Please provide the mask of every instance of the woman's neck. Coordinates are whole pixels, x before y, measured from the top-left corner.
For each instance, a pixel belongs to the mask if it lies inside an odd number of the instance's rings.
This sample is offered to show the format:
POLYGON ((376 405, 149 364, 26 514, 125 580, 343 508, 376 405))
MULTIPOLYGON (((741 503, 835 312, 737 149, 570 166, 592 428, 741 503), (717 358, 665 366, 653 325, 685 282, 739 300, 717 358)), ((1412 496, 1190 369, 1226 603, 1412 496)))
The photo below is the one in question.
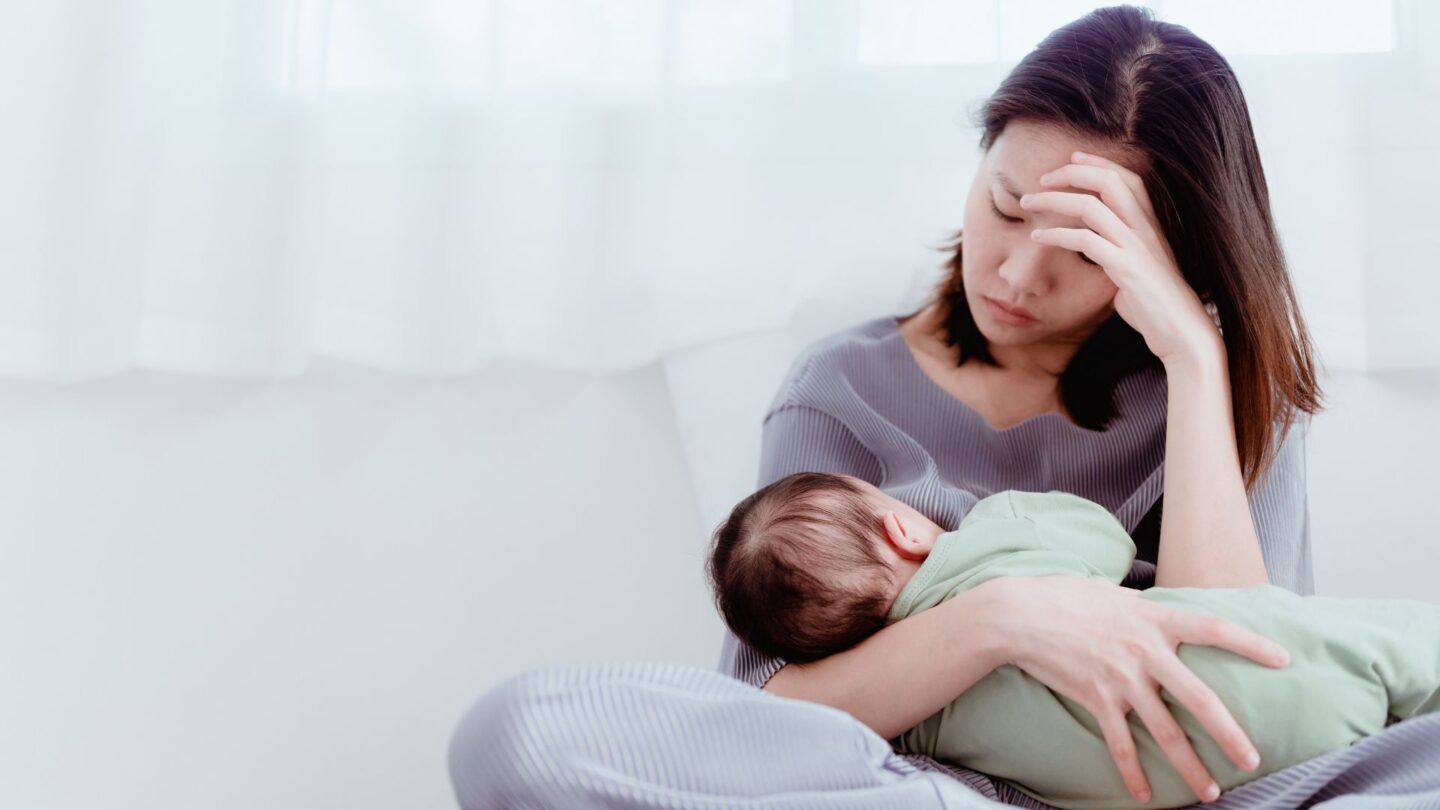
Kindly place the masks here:
MULTIPOLYGON (((1000 374, 1027 388, 1057 388, 1060 376, 1080 348, 1080 344, 1049 344, 1025 346, 999 346, 992 343, 987 347, 999 367, 992 367, 977 361, 971 361, 978 368, 1000 374)), ((900 323, 900 328, 911 344, 936 357, 954 363, 956 350, 946 342, 947 330, 941 316, 939 302, 932 302, 924 308, 900 323)))
POLYGON ((1046 383, 1058 386, 1059 379, 1070 361, 1078 351, 1078 346, 1036 346, 1014 347, 989 344, 989 352, 1001 369, 1017 379, 1038 384, 1046 383))

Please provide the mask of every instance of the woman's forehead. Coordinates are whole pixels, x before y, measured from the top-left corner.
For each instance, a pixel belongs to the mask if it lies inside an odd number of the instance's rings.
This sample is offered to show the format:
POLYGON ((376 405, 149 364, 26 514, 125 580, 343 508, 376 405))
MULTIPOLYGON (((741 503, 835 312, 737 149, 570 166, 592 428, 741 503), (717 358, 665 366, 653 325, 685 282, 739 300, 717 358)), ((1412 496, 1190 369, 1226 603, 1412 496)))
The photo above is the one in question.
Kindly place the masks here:
POLYGON ((1118 151, 1112 143, 1100 139, 1082 137, 1059 127, 1024 121, 1014 121, 1007 125, 986 154, 982 169, 987 176, 987 182, 994 181, 996 174, 1002 175, 1021 193, 1039 190, 1039 177, 1069 162, 1071 154, 1076 151, 1084 151, 1119 161, 1118 151))

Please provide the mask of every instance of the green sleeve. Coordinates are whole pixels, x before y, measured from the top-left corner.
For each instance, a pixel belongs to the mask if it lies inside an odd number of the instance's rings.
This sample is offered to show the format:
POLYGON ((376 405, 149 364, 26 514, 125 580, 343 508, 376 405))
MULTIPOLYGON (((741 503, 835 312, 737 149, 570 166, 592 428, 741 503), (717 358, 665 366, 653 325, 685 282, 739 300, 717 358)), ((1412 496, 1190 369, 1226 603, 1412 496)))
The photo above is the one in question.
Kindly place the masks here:
POLYGON ((932 606, 960 592, 997 577, 1066 575, 1104 578, 1119 584, 1128 572, 1135 555, 1135 545, 1118 520, 1102 505, 1062 492, 1037 493, 1004 490, 977 503, 955 531, 941 536, 931 553, 933 557, 917 574, 916 587, 903 596, 905 616, 932 606))

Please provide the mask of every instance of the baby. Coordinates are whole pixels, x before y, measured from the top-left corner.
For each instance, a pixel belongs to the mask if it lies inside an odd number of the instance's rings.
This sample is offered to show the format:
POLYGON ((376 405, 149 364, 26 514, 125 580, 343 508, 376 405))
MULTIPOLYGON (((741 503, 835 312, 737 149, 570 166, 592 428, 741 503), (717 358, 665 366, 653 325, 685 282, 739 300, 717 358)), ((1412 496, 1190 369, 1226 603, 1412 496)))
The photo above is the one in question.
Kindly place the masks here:
MULTIPOLYGON (((995 577, 1069 574, 1121 581, 1130 569, 1136 548, 1124 528, 1103 506, 1070 494, 1005 491, 978 501, 954 532, 947 532, 912 508, 856 477, 801 472, 777 481, 744 499, 715 533, 708 569, 720 612, 737 637, 761 651, 792 662, 812 661, 849 648, 884 627, 995 577)), ((1222 790, 1345 746, 1383 728, 1389 720, 1440 710, 1440 605, 1408 600, 1302 597, 1274 585, 1243 588, 1149 588, 1138 595, 1169 606, 1222 617, 1288 648, 1291 664, 1275 670, 1219 648, 1181 644, 1176 654, 1219 696, 1261 754, 1258 771, 1237 769, 1190 712, 1164 691, 1160 692, 1222 790)), ((1009 664, 996 669, 940 711, 892 741, 898 751, 926 754, 1009 780, 1031 796, 1061 808, 1169 808, 1192 804, 1196 798, 1135 714, 1127 718, 1153 795, 1147 804, 1134 800, 1113 765, 1103 733, 1089 712, 1009 664)))

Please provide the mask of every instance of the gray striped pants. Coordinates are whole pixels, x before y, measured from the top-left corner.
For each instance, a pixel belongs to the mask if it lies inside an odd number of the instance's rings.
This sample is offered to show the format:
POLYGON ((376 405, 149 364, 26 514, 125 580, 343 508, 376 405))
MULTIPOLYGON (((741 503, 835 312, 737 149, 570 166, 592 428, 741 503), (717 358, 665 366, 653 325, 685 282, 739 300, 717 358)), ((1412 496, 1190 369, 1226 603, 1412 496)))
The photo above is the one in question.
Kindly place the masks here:
MULTIPOLYGON (((773 696, 717 672, 676 664, 637 662, 555 666, 533 670, 507 680, 482 695, 461 721, 450 741, 448 768, 462 810, 553 808, 746 808, 864 810, 947 808, 1046 807, 1002 782, 896 755, 882 738, 848 714, 826 706, 773 696)), ((1440 810, 1440 713, 1398 723, 1348 748, 1308 761, 1231 790, 1208 807, 1215 809, 1324 807, 1328 810, 1440 810)))

